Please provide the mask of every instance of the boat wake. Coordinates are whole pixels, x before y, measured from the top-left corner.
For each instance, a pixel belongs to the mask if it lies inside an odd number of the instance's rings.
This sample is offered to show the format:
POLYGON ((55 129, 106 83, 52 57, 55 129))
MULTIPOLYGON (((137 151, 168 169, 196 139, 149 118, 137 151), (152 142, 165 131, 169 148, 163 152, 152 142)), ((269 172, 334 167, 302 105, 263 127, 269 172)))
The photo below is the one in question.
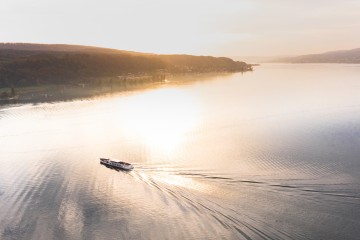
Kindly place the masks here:
MULTIPOLYGON (((326 216, 326 209, 334 204, 340 205, 345 208, 351 203, 360 206, 358 202, 359 196, 332 191, 318 191, 314 187, 295 185, 284 185, 271 182, 239 179, 232 177, 218 176, 204 173, 136 167, 136 171, 130 173, 135 179, 145 184, 150 191, 166 206, 176 206, 171 208, 174 213, 178 211, 190 217, 192 223, 196 226, 199 221, 203 223, 197 228, 204 230, 203 237, 218 235, 230 239, 311 239, 315 236, 320 237, 326 234, 316 230, 309 219, 303 219, 305 215, 299 215, 304 211, 311 212, 314 217, 318 214, 325 220, 331 216, 326 216), (308 232, 299 229, 297 226, 301 221, 310 222, 304 226, 308 228, 308 232), (303 207, 305 201, 307 206, 303 207)), ((339 213, 339 217, 345 218, 344 214, 339 213)))

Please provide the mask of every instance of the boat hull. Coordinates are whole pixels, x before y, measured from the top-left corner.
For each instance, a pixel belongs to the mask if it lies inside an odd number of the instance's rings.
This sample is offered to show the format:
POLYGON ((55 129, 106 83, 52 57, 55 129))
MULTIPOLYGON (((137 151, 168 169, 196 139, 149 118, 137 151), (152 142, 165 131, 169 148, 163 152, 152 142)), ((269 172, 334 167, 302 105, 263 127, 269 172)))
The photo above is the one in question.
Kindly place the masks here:
POLYGON ((122 170, 129 171, 133 170, 134 166, 129 163, 124 162, 120 161, 115 161, 110 159, 104 158, 100 158, 100 163, 111 168, 122 170))

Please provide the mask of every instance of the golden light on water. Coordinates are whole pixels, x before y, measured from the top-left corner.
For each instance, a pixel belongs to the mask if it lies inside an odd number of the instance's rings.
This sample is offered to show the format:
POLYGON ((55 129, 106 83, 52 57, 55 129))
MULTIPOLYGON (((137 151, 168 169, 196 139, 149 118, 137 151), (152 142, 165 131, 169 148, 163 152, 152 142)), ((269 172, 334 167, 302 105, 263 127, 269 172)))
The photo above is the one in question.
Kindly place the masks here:
POLYGON ((158 183, 174 186, 181 187, 186 189, 190 189, 203 192, 213 192, 216 187, 208 184, 204 182, 198 181, 191 177, 178 175, 173 172, 177 169, 167 168, 158 168, 155 172, 151 172, 137 171, 133 176, 138 180, 143 181, 149 184, 153 184, 158 183))
POLYGON ((173 154, 179 146, 184 142, 187 133, 195 129, 199 123, 200 119, 200 109, 195 97, 185 90, 175 89, 167 89, 163 88, 158 90, 131 97, 122 103, 123 107, 116 118, 121 120, 122 128, 126 135, 130 136, 136 140, 145 144, 151 149, 155 149, 166 154, 173 154))

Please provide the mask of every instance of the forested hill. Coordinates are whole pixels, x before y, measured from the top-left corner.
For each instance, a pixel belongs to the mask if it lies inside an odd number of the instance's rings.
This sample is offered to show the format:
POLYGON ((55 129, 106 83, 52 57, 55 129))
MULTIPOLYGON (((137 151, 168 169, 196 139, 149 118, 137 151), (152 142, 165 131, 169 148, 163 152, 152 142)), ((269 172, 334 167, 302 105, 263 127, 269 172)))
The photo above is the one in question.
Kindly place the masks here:
POLYGON ((120 50, 116 49, 96 47, 90 46, 75 45, 61 44, 45 44, 25 43, 0 43, 0 51, 7 50, 13 50, 33 52, 85 52, 92 53, 90 52, 105 53, 124 53, 129 54, 144 55, 144 53, 140 53, 136 52, 120 50))
POLYGON ((357 63, 355 64, 360 63, 360 48, 356 48, 358 49, 347 50, 337 51, 328 52, 320 54, 315 54, 303 55, 294 57, 278 59, 276 62, 302 63, 357 63))
POLYGON ((158 73, 213 72, 227 71, 230 72, 239 72, 251 70, 251 66, 244 62, 234 61, 228 58, 220 57, 181 55, 162 55, 142 53, 103 48, 72 45, 54 44, 1 43, 0 46, 0 87, 21 86, 26 86, 44 84, 61 84, 72 83, 80 81, 85 82, 89 79, 100 77, 114 77, 127 74, 158 73))

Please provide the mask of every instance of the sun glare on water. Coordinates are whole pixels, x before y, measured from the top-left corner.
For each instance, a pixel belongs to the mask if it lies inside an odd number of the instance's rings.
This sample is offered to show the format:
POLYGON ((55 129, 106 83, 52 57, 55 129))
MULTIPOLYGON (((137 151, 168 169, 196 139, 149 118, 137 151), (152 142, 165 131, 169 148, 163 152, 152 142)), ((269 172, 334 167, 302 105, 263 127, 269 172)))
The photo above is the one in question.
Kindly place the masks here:
POLYGON ((186 134, 195 129, 200 120, 199 105, 194 96, 185 90, 165 88, 130 97, 122 105, 121 116, 116 117, 121 120, 123 133, 146 145, 149 149, 168 155, 174 154, 186 138, 186 134))

